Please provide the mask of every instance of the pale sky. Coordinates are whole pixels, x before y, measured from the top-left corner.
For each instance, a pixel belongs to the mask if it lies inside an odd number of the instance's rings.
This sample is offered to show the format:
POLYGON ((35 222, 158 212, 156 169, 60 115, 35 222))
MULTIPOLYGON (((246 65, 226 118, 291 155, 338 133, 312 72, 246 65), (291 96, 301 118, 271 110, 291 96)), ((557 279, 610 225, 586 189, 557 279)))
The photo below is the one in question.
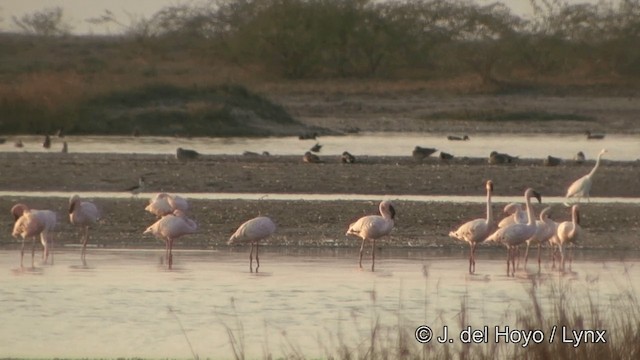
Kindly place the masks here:
MULTIPOLYGON (((66 23, 71 24, 73 33, 92 34, 119 33, 122 29, 113 25, 108 28, 88 23, 85 19, 99 17, 107 9, 113 12, 118 20, 123 23, 128 24, 137 19, 149 17, 162 8, 167 6, 181 4, 196 4, 206 2, 205 0, 0 0, 0 31, 16 30, 11 17, 15 16, 19 18, 23 15, 48 8, 63 7, 66 23)), ((529 0, 503 0, 502 2, 512 7, 512 11, 519 16, 527 16, 532 14, 532 9, 529 0)), ((568 3, 596 2, 598 0, 567 0, 568 3)), ((475 0, 482 4, 488 4, 497 0, 475 0)))

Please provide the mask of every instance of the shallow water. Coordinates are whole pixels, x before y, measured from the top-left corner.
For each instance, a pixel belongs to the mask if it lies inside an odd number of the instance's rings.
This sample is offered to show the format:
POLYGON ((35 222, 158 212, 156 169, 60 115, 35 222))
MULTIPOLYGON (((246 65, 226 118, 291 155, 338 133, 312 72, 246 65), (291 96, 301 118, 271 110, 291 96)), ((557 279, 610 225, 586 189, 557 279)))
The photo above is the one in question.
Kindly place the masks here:
POLYGON ((588 159, 593 159, 603 147, 610 151, 604 158, 612 160, 629 161, 640 159, 640 143, 638 135, 609 134, 602 140, 586 140, 585 135, 502 134, 504 135, 471 135, 471 141, 449 141, 444 134, 414 133, 362 133, 348 136, 324 136, 314 140, 299 140, 295 137, 234 138, 192 138, 99 136, 68 136, 63 139, 53 138, 52 148, 48 150, 42 148, 42 137, 22 136, 7 139, 6 143, 0 146, 0 152, 58 152, 62 147, 62 141, 68 141, 70 152, 89 153, 128 153, 151 154, 174 154, 177 147, 194 149, 203 154, 223 154, 238 155, 246 151, 261 153, 267 151, 273 155, 301 155, 317 142, 323 145, 320 155, 336 155, 348 150, 353 155, 384 156, 409 156, 415 146, 432 147, 459 157, 485 157, 492 151, 504 152, 524 158, 545 158, 549 155, 571 160, 578 151, 583 151, 588 159), (25 147, 17 148, 12 145, 16 138, 22 139, 25 147))
POLYGON ((602 253, 584 253, 573 262, 572 272, 561 276, 544 265, 541 275, 520 271, 516 278, 506 278, 503 252, 478 252, 477 275, 468 276, 465 251, 448 255, 426 251, 380 252, 374 273, 356 270, 357 249, 276 252, 264 247, 261 253, 261 271, 258 275, 249 273, 246 251, 177 251, 174 256, 176 269, 169 272, 158 264, 163 251, 139 250, 89 250, 87 267, 80 266, 79 252, 71 250, 56 252, 55 265, 37 266, 36 270, 19 271, 19 251, 0 251, 0 348, 4 357, 191 357, 189 346, 181 329, 181 325, 199 357, 233 358, 227 328, 237 336, 243 334, 245 355, 250 358, 279 354, 291 344, 300 348, 306 356, 324 356, 323 345, 333 349, 337 335, 345 344, 359 344, 368 338, 375 318, 385 325, 408 327, 409 333, 422 324, 457 325, 462 299, 467 298, 469 323, 477 325, 515 324, 515 311, 530 303, 527 293, 533 282, 571 286, 575 294, 595 293, 602 306, 640 280, 640 258, 622 260, 618 256, 602 253))

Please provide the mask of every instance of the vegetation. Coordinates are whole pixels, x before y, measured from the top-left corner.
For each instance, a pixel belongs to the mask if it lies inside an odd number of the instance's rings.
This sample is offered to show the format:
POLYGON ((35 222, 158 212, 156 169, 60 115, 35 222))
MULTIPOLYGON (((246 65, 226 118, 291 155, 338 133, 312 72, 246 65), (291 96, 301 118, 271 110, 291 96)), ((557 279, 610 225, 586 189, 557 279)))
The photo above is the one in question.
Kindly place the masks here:
MULTIPOLYGON (((95 24, 108 24, 122 29, 118 36, 72 36, 61 8, 46 9, 12 20, 23 34, 0 34, 0 111, 7 115, 0 126, 2 132, 45 131, 42 124, 61 125, 79 132, 103 131, 99 127, 87 127, 79 116, 95 117, 87 108, 123 93, 174 85, 180 94, 195 87, 208 89, 224 84, 240 84, 255 91, 274 89, 295 93, 302 82, 321 84, 359 81, 394 82, 425 82, 430 89, 441 87, 466 92, 526 92, 560 88, 569 91, 584 89, 607 94, 636 92, 640 82, 640 0, 601 1, 597 3, 570 4, 567 0, 530 0, 535 12, 533 19, 518 17, 502 2, 480 5, 470 1, 429 0, 378 1, 370 0, 217 0, 201 5, 184 4, 166 7, 147 19, 123 21, 107 10, 101 17, 87 20, 95 24)), ((213 131, 220 126, 200 125, 203 135, 220 135, 234 133, 213 131)), ((105 118, 100 110, 95 119, 105 118)))

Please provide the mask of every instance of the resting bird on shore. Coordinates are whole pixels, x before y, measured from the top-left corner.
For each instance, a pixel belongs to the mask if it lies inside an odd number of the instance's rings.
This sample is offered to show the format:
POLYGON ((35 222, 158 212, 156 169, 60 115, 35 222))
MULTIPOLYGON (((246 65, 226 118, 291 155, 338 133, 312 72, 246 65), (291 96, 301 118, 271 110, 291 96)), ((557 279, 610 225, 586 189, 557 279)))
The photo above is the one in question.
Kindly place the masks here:
POLYGON ((389 234, 393 228, 394 225, 395 211, 393 204, 389 201, 382 201, 379 206, 380 215, 375 215, 365 216, 350 225, 345 235, 354 235, 360 237, 362 240, 359 256, 359 266, 362 270, 362 261, 364 245, 366 240, 372 240, 372 263, 371 270, 374 271, 375 263, 375 240, 389 234))
POLYGON ((298 136, 299 140, 315 140, 318 135, 317 132, 313 132, 315 133, 305 133, 298 136))
MULTIPOLYGON (((557 245, 561 258, 559 268, 563 272, 565 268, 565 254, 564 249, 567 245, 576 243, 580 239, 582 231, 580 224, 579 205, 573 205, 571 210, 572 212, 572 221, 565 221, 557 225, 557 229, 555 235, 549 240, 551 245, 557 245)), ((554 266, 555 264, 555 255, 554 257, 554 266)))
POLYGON ((588 130, 586 131, 585 132, 585 136, 586 134, 588 140, 597 140, 604 139, 605 135, 603 134, 598 134, 590 133, 592 132, 588 130))
POLYGON ((64 140, 63 145, 61 152, 64 153, 68 153, 68 145, 66 141, 65 142, 64 140))
POLYGON ((589 203, 590 201, 590 191, 592 184, 594 175, 600 164, 601 158, 603 154, 607 153, 607 149, 602 149, 598 155, 595 166, 589 173, 573 182, 569 187, 565 196, 567 201, 565 205, 569 206, 569 198, 577 198, 579 203, 581 198, 585 197, 589 203))
POLYGON ((318 143, 317 143, 309 150, 312 152, 313 152, 317 153, 321 151, 322 145, 321 145, 318 143))
POLYGON ((197 226, 195 222, 187 217, 181 210, 176 210, 172 214, 166 215, 145 230, 143 234, 152 234, 158 238, 165 241, 165 259, 170 271, 173 263, 172 256, 173 241, 182 236, 195 233, 197 230, 197 226))
POLYGON ((260 266, 259 259, 259 241, 266 239, 274 233, 276 229, 276 225, 269 217, 261 216, 247 221, 240 226, 230 238, 227 245, 231 245, 235 243, 251 243, 250 257, 250 272, 253 272, 253 250, 255 245, 256 253, 256 261, 257 265, 254 271, 257 273, 260 266))
POLYGON ((84 228, 84 235, 82 241, 81 260, 86 266, 86 247, 89 236, 89 227, 97 223, 100 215, 97 208, 93 203, 86 201, 82 201, 78 195, 73 195, 69 201, 69 216, 71 224, 84 228))
POLYGON ((574 157, 575 162, 579 164, 581 164, 585 162, 586 158, 583 152, 581 151, 579 151, 574 157))
POLYGON ((444 152, 441 151, 439 156, 441 160, 450 160, 454 158, 455 157, 451 154, 444 152))
POLYGON ((488 237, 486 240, 487 242, 491 241, 504 244, 507 248, 507 275, 515 276, 515 260, 517 247, 533 236, 536 231, 536 225, 535 214, 530 201, 531 197, 536 197, 540 203, 541 201, 541 195, 529 187, 525 192, 525 200, 528 217, 528 222, 525 224, 512 224, 499 229, 488 237), (511 264, 511 274, 509 270, 511 264))
POLYGON ((508 154, 503 153, 499 153, 496 151, 492 151, 490 154, 488 162, 490 163, 488 164, 500 164, 511 163, 518 159, 518 157, 515 157, 508 154))
POLYGON ((551 220, 548 214, 552 207, 547 207, 542 210, 539 216, 539 220, 536 221, 536 230, 535 234, 531 238, 526 241, 526 247, 524 263, 524 267, 526 268, 528 257, 529 249, 531 245, 538 245, 538 272, 541 268, 541 245, 548 242, 556 233, 557 227, 558 225, 555 221, 551 220))
POLYGON ((416 146, 412 152, 412 155, 415 159, 420 160, 430 156, 438 150, 434 148, 425 148, 418 146, 416 146))
POLYGON ((477 244, 482 242, 493 232, 495 225, 493 222, 493 215, 491 202, 491 198, 493 190, 493 182, 489 179, 486 183, 487 196, 486 205, 486 218, 483 218, 472 220, 462 225, 456 230, 449 233, 449 236, 456 239, 467 242, 470 246, 469 259, 469 273, 471 274, 475 273, 475 251, 477 244))
POLYGON ((184 149, 180 147, 179 146, 176 150, 176 159, 183 161, 194 160, 198 158, 200 154, 197 151, 189 149, 184 149))
POLYGON ((353 155, 346 151, 341 155, 341 162, 344 163, 355 163, 356 159, 353 155))
POLYGON ((555 166, 559 165, 562 161, 560 158, 554 157, 549 155, 543 162, 543 165, 548 166, 555 166))
POLYGON ((22 237, 22 241, 20 267, 23 268, 23 260, 25 243, 25 239, 30 237, 33 238, 32 243, 32 267, 34 267, 35 241, 36 237, 40 235, 41 242, 43 246, 43 262, 47 262, 49 255, 51 255, 51 263, 53 266, 53 232, 57 223, 56 215, 53 211, 47 210, 41 210, 29 209, 25 204, 17 204, 12 207, 11 212, 14 218, 15 222, 12 233, 14 237, 22 237))
POLYGON ((461 137, 459 136, 453 136, 449 135, 451 136, 447 136, 447 139, 451 141, 465 141, 470 139, 468 135, 465 135, 461 137))
POLYGON ((308 151, 304 154, 303 158, 303 162, 308 163, 320 163, 322 162, 318 156, 308 151))
POLYGON ((51 140, 49 135, 45 135, 45 138, 42 144, 43 147, 47 149, 49 149, 51 146, 51 140))
POLYGON ((138 184, 133 186, 126 189, 126 191, 131 192, 131 193, 133 196, 137 196, 140 192, 144 191, 145 185, 145 181, 143 176, 140 176, 138 180, 138 184))
POLYGON ((171 214, 176 210, 180 210, 184 213, 186 213, 189 207, 188 203, 186 199, 177 195, 172 195, 165 193, 159 193, 153 197, 149 201, 149 205, 145 206, 145 211, 155 214, 158 219, 166 215, 171 214))

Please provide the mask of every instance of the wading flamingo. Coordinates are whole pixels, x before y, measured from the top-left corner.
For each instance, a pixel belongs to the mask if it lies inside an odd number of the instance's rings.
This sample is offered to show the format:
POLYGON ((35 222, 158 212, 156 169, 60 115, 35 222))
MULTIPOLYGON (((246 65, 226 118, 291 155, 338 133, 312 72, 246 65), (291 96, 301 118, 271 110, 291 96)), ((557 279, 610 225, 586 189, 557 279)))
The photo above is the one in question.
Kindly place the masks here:
POLYGON ((195 233, 197 229, 197 224, 186 216, 181 210, 177 210, 172 213, 163 217, 145 230, 143 234, 152 234, 158 238, 165 241, 165 259, 170 271, 172 268, 172 253, 173 241, 178 238, 185 235, 195 233))
MULTIPOLYGON (((561 256, 559 268, 563 272, 565 268, 565 256, 564 249, 567 244, 574 244, 580 239, 582 231, 580 224, 580 213, 578 205, 572 205, 572 220, 563 222, 558 224, 555 236, 550 239, 550 243, 553 245, 557 245, 561 256)), ((554 257, 554 266, 555 264, 555 255, 554 257)))
POLYGON ((170 195, 166 193, 160 193, 152 197, 149 201, 149 205, 144 209, 153 214, 158 218, 172 213, 176 210, 180 210, 185 213, 186 213, 189 207, 188 203, 186 199, 177 195, 170 195))
POLYGON ((567 201, 565 205, 569 206, 569 198, 573 197, 578 199, 578 203, 581 198, 586 198, 588 203, 590 200, 590 191, 592 184, 593 180, 592 179, 596 171, 599 167, 602 155, 608 152, 606 149, 602 149, 598 155, 594 168, 587 174, 573 182, 569 187, 566 194, 567 201))
POLYGON ((530 197, 536 197, 540 203, 541 201, 541 197, 539 193, 529 187, 524 194, 528 218, 528 222, 525 224, 516 223, 499 229, 494 233, 488 237, 486 241, 492 241, 504 244, 507 248, 507 275, 515 276, 515 260, 517 247, 535 234, 536 230, 536 223, 534 211, 531 205, 530 197), (509 273, 510 261, 511 263, 511 273, 509 273))
POLYGON ((345 235, 354 235, 360 237, 362 240, 359 256, 359 267, 362 268, 362 261, 364 245, 366 240, 372 240, 372 263, 371 270, 374 271, 375 261, 375 243, 376 239, 389 234, 393 228, 394 224, 395 210, 393 204, 389 201, 382 201, 379 206, 380 215, 373 215, 361 217, 360 219, 350 225, 345 235))
POLYGON ((230 238, 227 243, 230 245, 236 243, 251 243, 250 257, 250 272, 253 272, 253 268, 252 264, 253 260, 253 250, 255 245, 256 253, 256 261, 257 265, 254 271, 257 273, 260 266, 259 259, 259 241, 267 238, 275 232, 276 228, 276 224, 268 217, 260 216, 247 221, 240 226, 230 238))
POLYGON ((554 221, 550 219, 549 214, 551 207, 547 207, 542 210, 539 216, 539 220, 536 221, 536 230, 535 234, 531 238, 526 241, 527 244, 525 254, 524 264, 525 270, 527 264, 529 249, 531 245, 538 244, 538 272, 541 268, 541 245, 547 242, 555 235, 558 224, 554 221))
POLYGON ((20 263, 21 269, 23 266, 23 260, 25 243, 25 239, 31 237, 32 239, 32 267, 34 267, 35 243, 35 239, 39 234, 43 248, 43 260, 45 264, 51 254, 51 262, 53 265, 53 231, 57 223, 56 215, 53 211, 47 210, 39 210, 29 209, 25 204, 17 204, 12 207, 11 212, 14 217, 15 222, 12 235, 17 238, 18 236, 22 237, 21 258, 20 263))
POLYGON ((471 274, 475 273, 475 250, 478 243, 482 242, 491 234, 494 229, 491 200, 493 189, 493 182, 489 179, 486 183, 487 196, 486 207, 486 219, 483 218, 472 220, 462 225, 456 230, 449 233, 449 236, 456 239, 467 242, 470 246, 469 261, 469 273, 471 274))
POLYGON ((72 224, 84 228, 84 235, 82 241, 81 259, 82 263, 86 265, 86 247, 89 236, 89 227, 95 224, 98 220, 100 216, 98 209, 92 202, 84 201, 77 195, 73 195, 69 201, 69 217, 72 224))

